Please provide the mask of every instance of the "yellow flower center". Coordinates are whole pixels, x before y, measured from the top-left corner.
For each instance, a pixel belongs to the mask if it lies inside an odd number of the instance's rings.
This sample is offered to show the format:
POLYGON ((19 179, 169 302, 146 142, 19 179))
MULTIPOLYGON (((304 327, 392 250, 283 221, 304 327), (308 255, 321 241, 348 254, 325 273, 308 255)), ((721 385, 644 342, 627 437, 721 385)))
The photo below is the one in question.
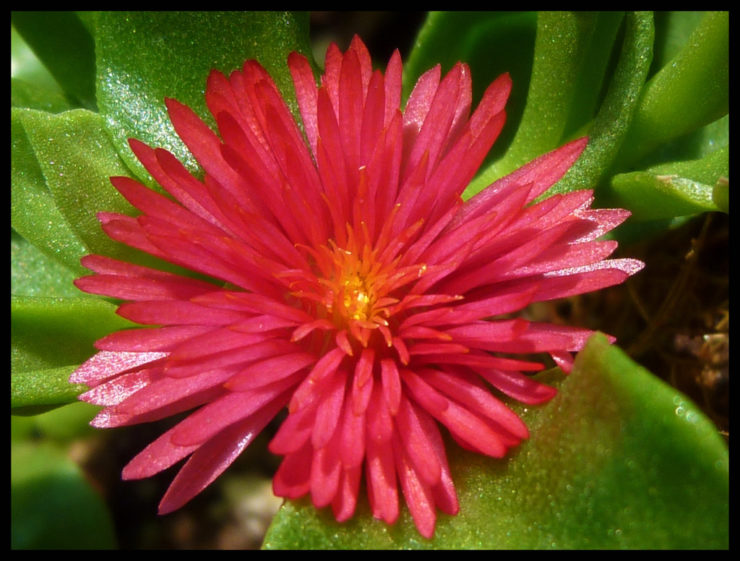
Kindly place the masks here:
POLYGON ((355 276, 344 280, 343 285, 343 305, 347 316, 356 320, 368 320, 371 301, 368 291, 362 278, 358 276, 355 276))
POLYGON ((335 247, 333 258, 334 264, 334 272, 329 279, 325 279, 324 284, 328 288, 326 306, 337 325, 346 325, 352 320, 365 323, 372 322, 375 304, 377 299, 376 289, 378 288, 379 280, 377 273, 369 264, 372 260, 362 260, 353 252, 335 247))

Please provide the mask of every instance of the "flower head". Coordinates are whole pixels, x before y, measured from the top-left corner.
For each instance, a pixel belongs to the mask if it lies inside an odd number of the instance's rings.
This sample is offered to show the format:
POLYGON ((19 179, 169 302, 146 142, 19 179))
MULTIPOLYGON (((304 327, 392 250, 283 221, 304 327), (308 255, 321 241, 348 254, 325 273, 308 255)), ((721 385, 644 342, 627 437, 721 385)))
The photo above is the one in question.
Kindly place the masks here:
POLYGON ((169 197, 125 177, 112 177, 112 183, 141 214, 136 217, 101 212, 102 227, 111 238, 200 275, 183 276, 92 254, 82 261, 95 274, 77 280, 80 290, 124 300, 117 313, 145 327, 115 332, 95 343, 99 352, 72 374, 72 381, 92 388, 80 398, 104 407, 91 424, 100 428, 130 425, 191 412, 132 459, 123 472, 124 479, 146 478, 187 458, 161 502, 160 513, 176 510, 211 483, 283 408, 289 412, 268 447, 283 458, 272 485, 277 495, 294 499, 309 494, 316 507, 331 506, 338 521, 353 516, 363 474, 373 515, 392 524, 399 514, 399 489, 422 536, 433 535, 437 509, 455 515, 458 504, 440 427, 467 449, 498 458, 528 437, 527 427, 503 402, 503 395, 531 405, 548 401, 556 391, 526 376, 544 365, 511 354, 548 353, 565 371, 590 334, 588 330, 529 322, 509 316, 531 303, 583 293, 620 283, 643 266, 638 260, 609 258, 617 243, 597 240, 628 217, 626 210, 591 210, 592 193, 584 190, 537 200, 576 161, 587 140, 574 141, 501 179, 465 203, 460 197, 504 125, 504 107, 511 85, 507 74, 492 82, 472 115, 470 69, 459 63, 442 78, 439 66, 422 75, 401 111, 401 59, 396 51, 383 72, 373 71, 366 47, 357 37, 345 53, 331 45, 318 86, 306 58, 294 52, 288 59, 303 124, 299 129, 270 76, 253 60, 227 77, 215 71, 207 78, 206 101, 218 124, 218 136, 187 107, 172 99, 166 102, 174 128, 206 172, 202 181, 193 176, 168 152, 131 139, 130 148, 169 197))

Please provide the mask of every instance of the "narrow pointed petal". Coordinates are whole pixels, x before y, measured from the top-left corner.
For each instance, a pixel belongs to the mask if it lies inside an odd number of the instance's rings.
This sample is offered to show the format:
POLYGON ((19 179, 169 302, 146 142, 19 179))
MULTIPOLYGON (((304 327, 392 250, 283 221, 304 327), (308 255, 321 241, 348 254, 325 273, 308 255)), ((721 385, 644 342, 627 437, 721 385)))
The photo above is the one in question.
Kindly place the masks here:
POLYGON ((312 460, 310 482, 312 503, 318 508, 322 508, 330 504, 334 499, 339 489, 340 481, 342 473, 342 465, 338 460, 338 451, 336 446, 329 446, 315 449, 312 460))
POLYGON ((587 143, 587 139, 583 138, 571 142, 557 149, 538 158, 494 183, 469 200, 464 210, 458 217, 458 222, 461 223, 485 212, 501 197, 497 195, 519 185, 533 184, 528 197, 528 201, 533 200, 560 179, 580 155, 587 143))
POLYGON ((316 141, 318 133, 316 110, 318 91, 315 79, 309 63, 305 56, 292 52, 288 59, 288 64, 295 88, 296 95, 304 126, 304 130, 310 145, 314 154, 316 153, 316 141))
POLYGON ((402 450, 402 446, 394 440, 397 473, 402 490, 416 527, 421 535, 429 539, 433 536, 436 522, 436 515, 433 495, 429 486, 421 480, 408 459, 402 450))
POLYGON ((332 508, 335 519, 339 522, 344 522, 353 516, 356 506, 362 472, 360 465, 355 467, 345 468, 342 472, 338 490, 332 503, 332 508))
POLYGON ((235 460, 263 429, 285 403, 285 397, 274 401, 251 417, 233 426, 229 427, 197 449, 176 476, 159 505, 159 514, 166 514, 179 508, 199 493, 215 479, 235 460))
POLYGON ((83 384, 93 387, 104 380, 142 366, 146 364, 151 364, 167 356, 167 353, 159 352, 131 352, 109 351, 100 351, 80 366, 70 377, 70 383, 83 384))

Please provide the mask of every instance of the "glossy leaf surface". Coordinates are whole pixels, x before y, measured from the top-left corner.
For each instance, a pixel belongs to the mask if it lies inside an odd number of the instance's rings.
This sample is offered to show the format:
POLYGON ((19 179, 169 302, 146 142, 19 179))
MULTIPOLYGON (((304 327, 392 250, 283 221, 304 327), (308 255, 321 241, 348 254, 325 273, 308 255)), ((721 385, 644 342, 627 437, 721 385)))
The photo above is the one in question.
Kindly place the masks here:
POLYGON ((130 152, 126 139, 134 138, 171 151, 193 171, 198 169, 197 164, 174 131, 168 119, 164 102, 165 97, 174 98, 192 108, 211 125, 214 121, 207 111, 203 94, 209 72, 214 68, 226 73, 241 68, 245 60, 255 57, 269 71, 289 100, 293 98, 291 83, 285 62, 290 51, 310 52, 307 41, 307 15, 281 12, 102 12, 96 20, 97 92, 98 104, 112 135, 116 148, 129 165, 141 175, 146 173, 130 152))

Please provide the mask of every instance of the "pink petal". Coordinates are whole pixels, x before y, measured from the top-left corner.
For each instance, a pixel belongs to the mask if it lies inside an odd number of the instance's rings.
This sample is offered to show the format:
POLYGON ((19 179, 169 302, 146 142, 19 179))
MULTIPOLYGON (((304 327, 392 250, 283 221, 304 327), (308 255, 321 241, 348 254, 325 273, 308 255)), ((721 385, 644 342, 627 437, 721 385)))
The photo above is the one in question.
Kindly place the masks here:
POLYGON ((641 270, 645 266, 642 262, 632 259, 612 259, 590 265, 543 274, 543 279, 539 284, 539 289, 535 296, 534 301, 543 301, 558 298, 563 298, 577 294, 582 294, 598 290, 624 282, 630 276, 641 270))
POLYGON ((384 77, 385 79, 385 113, 384 126, 387 127, 394 116, 397 112, 401 104, 402 76, 402 64, 399 51, 396 49, 392 54, 387 65, 384 77))
POLYGON ((308 442, 312 434, 314 423, 316 407, 307 406, 295 412, 290 413, 287 417, 280 425, 276 434, 269 444, 269 449, 273 454, 287 455, 292 454, 300 450, 308 442))
POLYGON ((437 159, 449 136, 450 129, 454 118, 458 112, 462 112, 469 108, 470 92, 461 92, 466 86, 470 88, 470 84, 464 78, 468 70, 458 62, 442 80, 435 92, 427 113, 423 118, 418 135, 414 140, 413 147, 407 158, 404 176, 409 175, 412 170, 416 168, 425 152, 429 154, 429 159, 436 164, 437 159))
POLYGON ((327 386, 320 397, 320 401, 317 407, 312 435, 312 444, 316 450, 323 448, 327 445, 337 429, 345 397, 346 373, 341 371, 337 371, 331 375, 331 382, 327 381, 327 386))
POLYGON ((217 386, 210 386, 200 391, 189 393, 183 397, 175 394, 170 400, 169 396, 162 396, 167 403, 154 409, 145 406, 141 412, 133 413, 127 411, 127 407, 133 407, 140 402, 146 403, 145 397, 150 396, 150 384, 127 399, 119 405, 105 408, 99 412, 90 424, 97 428, 113 428, 156 421, 188 411, 217 399, 225 393, 223 389, 217 386))
POLYGON ((313 452, 313 448, 307 443, 300 450, 286 455, 279 467, 273 478, 273 493, 277 496, 284 497, 290 499, 296 499, 308 493, 310 489, 310 478, 313 452))
POLYGON ((191 298, 214 288, 196 287, 179 280, 157 280, 140 277, 126 277, 111 275, 95 275, 80 278, 75 281, 75 285, 84 292, 108 296, 114 298, 130 300, 181 300, 191 298))
POLYGON ((397 366, 395 361, 390 359, 383 359, 381 362, 381 376, 383 392, 385 400, 392 416, 397 413, 402 394, 401 387, 401 382, 397 366))
POLYGON ((306 404, 314 400, 318 394, 316 392, 316 386, 336 372, 341 362, 346 356, 341 349, 335 348, 323 356, 316 364, 313 369, 294 393, 290 403, 290 411, 292 412, 297 410, 306 404))
POLYGON ((414 142, 420 131, 430 107, 439 84, 441 73, 441 67, 438 65, 421 75, 415 85, 408 99, 404 113, 404 146, 413 146, 414 142))
POLYGON ((570 353, 563 351, 554 351, 550 353, 552 358, 555 362, 566 374, 571 372, 573 365, 574 358, 570 353))
POLYGON ((284 404, 285 397, 274 401, 248 419, 226 429, 196 450, 177 475, 159 504, 159 514, 166 514, 179 508, 203 490, 231 464, 256 437, 284 404))
POLYGON ((338 490, 332 503, 332 508, 335 518, 339 523, 348 520, 354 514, 359 490, 362 471, 360 465, 355 467, 345 468, 342 472, 338 490))
POLYGON ((116 312, 123 317, 140 324, 149 325, 208 325, 213 326, 226 325, 246 319, 243 313, 230 310, 212 308, 185 301, 141 301, 122 304, 116 312))
POLYGON ((487 418, 497 426, 508 432, 517 439, 526 439, 529 435, 526 425, 519 417, 491 393, 471 375, 458 371, 454 374, 437 370, 429 372, 425 379, 428 383, 447 397, 452 398, 472 413, 487 418))
POLYGON ((71 374, 69 383, 78 384, 86 384, 92 387, 113 376, 154 362, 166 357, 168 353, 156 352, 138 352, 100 351, 84 363, 71 374))
POLYGON ((492 385, 505 394, 523 403, 534 405, 544 403, 548 401, 557 394, 557 390, 551 387, 538 382, 516 371, 508 371, 493 369, 488 369, 476 368, 476 371, 492 385))
POLYGON ((372 374, 374 357, 374 351, 370 348, 366 348, 362 353, 355 366, 351 398, 352 402, 352 410, 355 415, 362 415, 367 409, 371 396, 374 383, 372 374))
POLYGON ((239 422, 267 406, 282 395, 286 395, 285 391, 295 385, 297 378, 292 377, 251 392, 241 392, 227 394, 209 403, 183 420, 171 437, 173 443, 180 446, 189 446, 195 444, 201 444, 229 425, 239 422))
POLYGON ((317 86, 309 63, 305 56, 293 51, 288 58, 288 64, 294 84, 296 95, 304 126, 304 130, 314 154, 316 153, 316 140, 318 132, 316 113, 316 106, 318 94, 317 86))
POLYGON ((359 414, 354 413, 352 404, 349 399, 345 399, 341 422, 338 424, 340 457, 342 463, 345 468, 355 467, 359 467, 363 461, 365 452, 366 426, 366 416, 364 410, 359 414))
POLYGON ((339 78, 339 102, 337 120, 341 137, 348 170, 356 170, 360 161, 360 133, 362 124, 364 97, 360 62, 356 52, 350 48, 343 58, 339 78))
MULTIPOLYGON (((501 433, 492 428, 489 424, 476 415, 452 401, 445 399, 444 395, 440 393, 425 382, 417 378, 415 391, 411 392, 416 403, 428 412, 449 429, 451 433, 479 452, 494 457, 503 457, 506 452, 506 446, 501 433), (441 410, 436 403, 441 400, 447 401, 447 407, 441 410), (424 386, 426 391, 419 391, 418 386, 424 386), (436 395, 436 399, 429 397, 436 395)), ((429 370, 427 375, 433 371, 429 370)))
POLYGON ((251 364, 229 379, 225 386, 229 390, 237 392, 242 391, 248 391, 265 385, 291 375, 315 362, 315 357, 311 354, 299 352, 273 357, 251 364))
POLYGON ((206 390, 217 389, 222 393, 219 388, 224 381, 228 380, 233 373, 230 369, 205 371, 193 377, 179 379, 167 377, 162 370, 149 384, 121 403, 115 409, 116 413, 133 416, 137 416, 156 411, 190 396, 194 396, 206 390))
POLYGON ((165 101, 170 118, 178 135, 185 143, 202 167, 220 183, 228 188, 235 184, 236 180, 234 173, 224 160, 221 154, 221 143, 216 135, 190 108, 175 100, 167 98, 165 101))
POLYGON ((435 486, 440 481, 441 473, 441 467, 433 439, 428 433, 429 425, 421 421, 419 417, 428 414, 416 408, 407 398, 402 398, 398 413, 395 418, 404 452, 421 479, 431 486, 435 486))
POLYGON ((398 517, 399 511, 393 448, 390 440, 379 441, 373 438, 369 438, 367 445, 366 477, 371 511, 374 517, 383 520, 389 524, 393 524, 398 517))
POLYGON ((162 251, 150 241, 137 219, 131 217, 113 213, 106 213, 102 212, 97 214, 98 219, 100 220, 103 231, 113 240, 118 241, 136 249, 138 249, 156 257, 167 259, 167 254, 162 251))
POLYGON ((170 438, 177 427, 175 426, 164 433, 151 443, 128 463, 122 471, 122 479, 127 480, 132 480, 150 477, 170 467, 196 450, 199 445, 194 445, 186 447, 177 446, 172 444, 170 438))
POLYGON ((459 509, 459 505, 454 485, 447 460, 445 449, 445 444, 437 424, 432 417, 417 408, 418 414, 417 418, 421 426, 421 429, 431 445, 431 450, 434 454, 440 467, 440 475, 439 482, 432 489, 436 506, 446 513, 452 515, 457 514, 459 509))
POLYGON ((342 465, 339 461, 338 456, 338 451, 336 446, 329 446, 315 449, 312 460, 310 482, 312 503, 318 508, 322 508, 330 504, 334 499, 339 488, 340 479, 342 472, 342 465))
POLYGON ((186 208, 207 222, 224 229, 223 217, 216 206, 203 189, 203 185, 189 173, 181 163, 169 152, 163 149, 153 149, 135 139, 129 139, 129 146, 139 160, 147 170, 161 186, 186 208))
POLYGON ((120 351, 139 352, 170 351, 182 342, 190 340, 213 330, 210 326, 175 326, 173 327, 130 329, 114 332, 97 341, 94 346, 101 351, 120 351))
POLYGON ((420 534, 429 540, 433 536, 436 522, 436 515, 433 496, 430 487, 421 480, 402 450, 402 445, 398 444, 398 440, 394 439, 396 466, 399 481, 411 515, 420 534))
POLYGON ((538 158, 494 183, 469 200, 463 212, 458 218, 458 222, 462 223, 483 213, 487 212, 498 198, 499 193, 507 190, 512 186, 526 185, 531 183, 533 186, 529 193, 527 202, 533 200, 560 179, 580 155, 587 143, 586 137, 571 142, 538 158))
POLYGON ((161 374, 161 368, 138 370, 117 376, 111 380, 105 382, 78 396, 80 400, 102 406, 112 406, 117 405, 132 395, 148 385, 152 380, 153 376, 152 372, 155 371, 161 374))

